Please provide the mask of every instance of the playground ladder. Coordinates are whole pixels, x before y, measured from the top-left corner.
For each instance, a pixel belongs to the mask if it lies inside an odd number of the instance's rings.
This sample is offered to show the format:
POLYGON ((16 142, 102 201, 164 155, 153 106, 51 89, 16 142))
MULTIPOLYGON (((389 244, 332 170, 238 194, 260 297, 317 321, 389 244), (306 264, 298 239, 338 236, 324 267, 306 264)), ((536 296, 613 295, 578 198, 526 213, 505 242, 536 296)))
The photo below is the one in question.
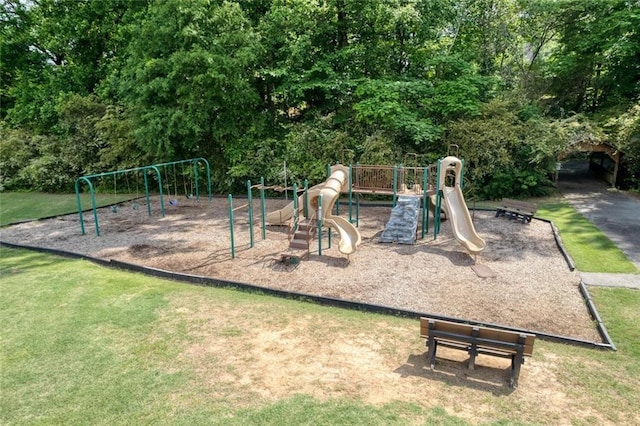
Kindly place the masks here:
POLYGON ((299 223, 291 240, 289 246, 290 250, 306 250, 308 255, 310 251, 310 244, 316 234, 317 230, 317 226, 310 220, 306 220, 299 223))

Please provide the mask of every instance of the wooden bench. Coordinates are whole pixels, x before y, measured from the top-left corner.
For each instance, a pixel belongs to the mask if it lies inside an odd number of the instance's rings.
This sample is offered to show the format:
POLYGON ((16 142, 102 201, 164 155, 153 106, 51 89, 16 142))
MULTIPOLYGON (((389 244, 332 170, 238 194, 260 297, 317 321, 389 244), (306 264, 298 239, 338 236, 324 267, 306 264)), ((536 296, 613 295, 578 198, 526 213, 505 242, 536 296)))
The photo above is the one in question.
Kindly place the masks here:
POLYGON ((537 209, 537 205, 533 203, 509 199, 503 199, 500 206, 496 210, 496 217, 507 216, 511 219, 521 219, 523 223, 530 222, 537 209))
POLYGON ((524 362, 524 356, 532 357, 535 335, 492 328, 421 317, 420 322, 421 337, 426 338, 426 345, 428 349, 428 358, 432 371, 435 367, 436 353, 438 345, 467 351, 470 355, 468 369, 474 370, 476 355, 483 354, 511 359, 511 374, 509 388, 516 388, 521 366, 524 362))

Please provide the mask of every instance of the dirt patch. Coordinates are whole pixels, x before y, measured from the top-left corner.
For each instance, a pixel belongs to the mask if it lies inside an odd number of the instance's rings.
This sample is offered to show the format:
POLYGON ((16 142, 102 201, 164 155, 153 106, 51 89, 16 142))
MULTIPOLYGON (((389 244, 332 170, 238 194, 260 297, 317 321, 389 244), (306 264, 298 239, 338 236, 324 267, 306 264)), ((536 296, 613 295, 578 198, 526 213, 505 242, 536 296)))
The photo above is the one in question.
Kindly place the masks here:
MULTIPOLYGON (((192 386, 234 407, 254 406, 261 403, 267 404, 298 394, 310 395, 319 400, 353 399, 380 406, 399 400, 429 407, 444 407, 448 413, 465 419, 472 424, 492 423, 501 418, 512 418, 525 422, 568 425, 579 421, 600 424, 611 424, 591 406, 573 397, 562 380, 562 360, 543 345, 537 347, 522 369, 517 390, 508 388, 510 360, 480 355, 472 372, 466 368, 468 356, 465 352, 439 347, 436 369, 432 371, 428 363, 423 339, 418 338, 419 323, 386 316, 330 316, 326 310, 275 309, 269 302, 257 305, 248 299, 225 303, 203 294, 172 293, 158 332, 164 335, 178 334, 188 336, 178 358, 195 370, 192 386), (498 415, 495 409, 496 403, 502 404, 498 415)), ((184 404, 199 404, 191 399, 184 404)))
MULTIPOLYGON (((339 235, 333 232, 329 249, 327 231, 323 233, 322 256, 318 255, 318 241, 314 239, 309 259, 299 263, 281 262, 280 255, 288 250, 288 229, 283 226, 267 227, 264 241, 261 234, 259 201, 254 200, 254 247, 250 248, 249 223, 246 208, 235 212, 234 234, 236 258, 232 260, 227 200, 216 198, 212 204, 207 201, 184 200, 177 206, 167 206, 165 218, 161 215, 157 199, 152 201, 151 217, 143 203, 136 210, 132 203, 123 203, 114 213, 108 208, 101 209, 98 214, 101 237, 96 236, 92 213, 84 215, 86 234, 82 236, 78 214, 10 226, 0 230, 1 241, 69 251, 105 259, 113 259, 173 271, 243 282, 272 288, 357 301, 427 313, 450 316, 487 323, 494 323, 599 342, 601 341, 578 290, 579 276, 577 272, 570 272, 555 243, 550 224, 535 220, 528 224, 495 217, 492 212, 475 212, 474 223, 477 231, 487 242, 487 249, 474 261, 452 235, 450 225, 445 221, 435 241, 432 232, 412 245, 378 243, 378 239, 390 215, 391 207, 360 207, 358 221, 362 242, 356 253, 348 257, 337 251, 339 235), (476 263, 492 270, 496 277, 482 278, 470 268, 476 263)), ((266 208, 267 212, 283 207, 286 200, 268 200, 266 208)), ((348 217, 347 207, 341 206, 341 216, 348 217)), ((356 219, 354 208, 351 219, 356 219)))

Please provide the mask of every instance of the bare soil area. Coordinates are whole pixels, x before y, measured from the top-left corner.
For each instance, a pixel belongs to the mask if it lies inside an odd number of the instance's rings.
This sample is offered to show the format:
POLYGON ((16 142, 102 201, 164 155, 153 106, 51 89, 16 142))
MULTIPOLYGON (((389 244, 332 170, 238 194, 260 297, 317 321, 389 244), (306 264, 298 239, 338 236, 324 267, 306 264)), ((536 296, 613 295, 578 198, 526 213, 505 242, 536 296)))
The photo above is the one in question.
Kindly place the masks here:
MULTIPOLYGON (((493 212, 475 212, 474 224, 479 235, 487 241, 487 247, 475 263, 487 266, 496 276, 482 279, 472 269, 475 261, 453 237, 450 225, 445 220, 435 241, 431 231, 414 245, 388 244, 377 242, 391 213, 391 207, 360 207, 358 228, 363 242, 349 258, 338 251, 338 234, 333 232, 331 249, 324 231, 322 257, 318 253, 318 241, 314 239, 309 259, 293 265, 280 262, 280 255, 288 250, 288 229, 283 226, 268 226, 264 241, 261 234, 259 201, 254 200, 254 247, 251 249, 247 208, 235 211, 234 230, 236 258, 232 258, 227 199, 214 199, 213 203, 183 199, 175 207, 167 204, 165 218, 161 215, 157 200, 152 201, 152 215, 148 216, 146 206, 123 202, 115 213, 109 208, 100 209, 98 214, 101 236, 96 236, 93 214, 84 213, 86 234, 82 235, 78 214, 10 226, 0 229, 0 239, 5 242, 58 249, 105 259, 113 259, 166 270, 229 280, 290 291, 345 299, 409 310, 510 326, 597 342, 601 341, 578 290, 579 274, 571 272, 557 247, 549 224, 535 219, 529 224, 494 217, 493 212)), ((286 200, 267 200, 267 212, 283 207, 286 200)), ((347 206, 340 206, 342 217, 348 217, 347 206)), ((241 199, 235 203, 236 207, 247 202, 241 199)))

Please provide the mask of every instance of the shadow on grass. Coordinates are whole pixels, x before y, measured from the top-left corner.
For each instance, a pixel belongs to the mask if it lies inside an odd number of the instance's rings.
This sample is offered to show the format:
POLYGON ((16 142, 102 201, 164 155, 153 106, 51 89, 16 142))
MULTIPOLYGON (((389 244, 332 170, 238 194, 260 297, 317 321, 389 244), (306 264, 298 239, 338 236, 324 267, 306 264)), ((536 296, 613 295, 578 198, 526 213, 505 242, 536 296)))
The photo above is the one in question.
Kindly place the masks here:
POLYGON ((55 265, 68 260, 46 255, 32 251, 16 249, 9 249, 4 247, 0 247, 0 279, 5 274, 12 275, 55 265))
POLYGON ((461 362, 437 357, 436 366, 432 371, 427 361, 427 352, 419 355, 411 354, 403 365, 393 371, 403 377, 410 377, 408 376, 420 377, 431 380, 436 380, 450 386, 455 386, 473 389, 485 392, 489 392, 496 396, 501 396, 510 395, 515 390, 508 387, 511 366, 504 368, 487 367, 482 365, 476 364, 474 370, 467 369, 466 361, 461 362))

